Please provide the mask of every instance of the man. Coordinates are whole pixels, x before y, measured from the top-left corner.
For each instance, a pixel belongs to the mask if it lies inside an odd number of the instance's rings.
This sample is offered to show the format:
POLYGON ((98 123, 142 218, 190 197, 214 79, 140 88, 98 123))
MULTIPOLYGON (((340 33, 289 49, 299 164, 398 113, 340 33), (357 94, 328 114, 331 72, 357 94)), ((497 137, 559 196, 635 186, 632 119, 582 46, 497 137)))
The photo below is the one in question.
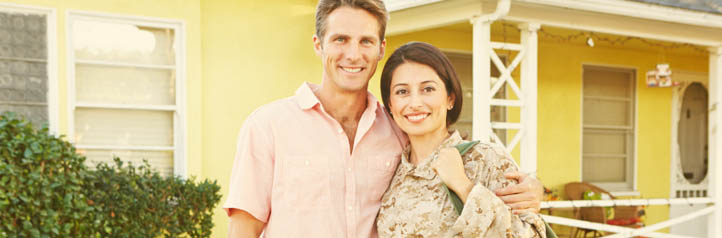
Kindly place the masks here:
MULTIPOLYGON (((386 44, 384 34, 388 14, 381 0, 320 0, 316 13, 316 33, 313 38, 315 52, 322 60, 324 68, 321 85, 302 84, 294 96, 262 106, 247 118, 240 132, 228 198, 224 206, 230 218, 229 237, 258 237, 262 232, 268 237, 376 237, 375 218, 379 209, 381 197, 388 186, 407 140, 394 124, 378 101, 367 91, 368 83, 384 53, 386 44)), ((518 186, 508 187, 506 191, 497 191, 505 202, 517 211, 527 210, 538 211, 541 187, 538 181, 528 178, 523 174, 509 174, 522 182, 518 186)))

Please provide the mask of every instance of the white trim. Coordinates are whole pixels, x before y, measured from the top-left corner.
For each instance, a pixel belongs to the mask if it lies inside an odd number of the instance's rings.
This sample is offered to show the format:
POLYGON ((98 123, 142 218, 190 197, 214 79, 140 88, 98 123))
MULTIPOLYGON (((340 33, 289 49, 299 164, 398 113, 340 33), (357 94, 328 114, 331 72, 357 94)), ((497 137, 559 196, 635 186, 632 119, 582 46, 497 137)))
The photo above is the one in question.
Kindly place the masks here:
MULTIPOLYGON (((570 219, 570 218, 561 217, 545 215, 540 215, 544 220, 549 223, 558 224, 567 226, 583 228, 595 230, 599 230, 617 233, 631 231, 636 230, 633 228, 628 228, 620 226, 616 226, 579 220, 570 219)), ((695 238, 693 237, 682 236, 666 233, 650 232, 643 235, 651 237, 676 238, 695 238)))
POLYGON ((630 102, 631 100, 631 99, 624 97, 619 97, 601 96, 584 96, 584 99, 594 99, 608 101, 621 101, 630 102))
POLYGON ((541 202, 540 206, 542 209, 547 208, 570 208, 593 207, 603 207, 626 206, 643 206, 666 205, 683 205, 706 204, 711 204, 715 201, 709 197, 702 197, 700 198, 663 198, 641 199, 625 199, 603 200, 578 200, 556 201, 551 201, 541 202))
POLYGON ((490 71, 491 67, 490 56, 493 52, 489 52, 490 50, 489 45, 491 41, 491 22, 485 21, 478 19, 472 19, 473 29, 473 35, 472 39, 473 43, 472 66, 473 96, 473 108, 472 139, 484 142, 490 142, 490 135, 495 135, 492 130, 490 122, 490 101, 493 96, 489 88, 491 77, 490 71))
POLYGON ((662 222, 652 225, 637 229, 633 231, 621 232, 614 235, 606 236, 603 238, 613 238, 632 237, 638 235, 642 235, 649 232, 661 229, 680 223, 691 220, 697 217, 701 217, 708 214, 720 209, 718 206, 712 206, 678 217, 662 222))
POLYGON ((180 107, 173 105, 144 105, 122 104, 118 104, 96 103, 90 103, 78 102, 75 104, 75 108, 83 108, 106 109, 111 109, 134 110, 141 110, 162 111, 176 111, 180 107))
POLYGON ((626 158, 629 156, 626 154, 608 154, 590 153, 584 153, 584 156, 589 157, 594 157, 611 158, 626 158))
POLYGON ((491 122, 491 127, 494 129, 512 129, 521 130, 523 127, 524 126, 520 123, 516 123, 498 122, 491 122))
POLYGON ((567 8, 585 11, 596 12, 613 15, 620 15, 653 20, 702 26, 722 28, 722 17, 716 14, 698 11, 689 10, 666 6, 644 3, 616 0, 576 0, 572 1, 566 0, 517 0, 515 1, 547 5, 558 7, 567 8))
POLYGON ((508 106, 520 107, 524 104, 523 103, 521 100, 517 100, 499 99, 491 99, 490 102, 492 106, 505 106, 510 107, 508 106))
POLYGON ((722 226, 718 225, 722 222, 722 135, 722 108, 719 107, 722 102, 722 46, 709 48, 709 76, 708 80, 709 84, 708 95, 709 110, 708 131, 709 155, 708 159, 709 163, 708 172, 710 179, 708 195, 713 198, 718 209, 708 218, 708 237, 718 237, 722 236, 722 226))
POLYGON ((641 193, 639 191, 633 190, 635 191, 618 191, 610 192, 611 195, 617 197, 628 197, 626 196, 633 197, 637 197, 641 196, 641 193))
POLYGON ((60 136, 59 127, 59 117, 58 113, 59 107, 59 101, 58 92, 59 88, 58 69, 58 59, 57 20, 56 10, 52 8, 48 8, 25 5, 9 3, 0 3, 0 11, 17 12, 37 14, 45 15, 46 19, 46 45, 47 53, 46 57, 47 77, 47 85, 48 89, 46 98, 48 110, 48 128, 50 133, 57 136, 60 136))
POLYGON ((509 50, 520 51, 524 49, 524 47, 520 44, 511 43, 503 42, 491 42, 491 44, 490 44, 493 49, 505 50, 509 50))
POLYGON ((174 151, 176 148, 172 146, 142 146, 122 145, 76 145, 76 148, 80 149, 101 150, 130 150, 151 151, 174 151))
POLYGON ((634 129, 630 126, 622 126, 604 125, 584 125, 583 129, 603 129, 622 130, 629 130, 634 129))
MULTIPOLYGON (((173 150, 174 175, 187 179, 187 141, 188 125, 185 119, 186 103, 186 57, 186 41, 185 22, 181 20, 136 16, 70 10, 66 12, 67 46, 68 92, 68 114, 69 140, 74 143, 75 127, 74 114, 75 108, 100 108, 113 109, 174 111, 173 128, 174 143, 173 150), (175 66, 146 64, 138 64, 89 60, 79 60, 75 59, 73 43, 73 24, 75 20, 80 20, 111 23, 129 24, 147 27, 172 29, 174 32, 175 66), (175 80, 176 101, 174 106, 160 105, 126 105, 86 103, 77 103, 75 85, 75 64, 89 64, 109 66, 145 68, 175 70, 176 75, 175 80)), ((87 148, 87 145, 79 145, 79 148, 87 148)), ((116 147, 102 146, 102 148, 114 148, 116 147)), ((157 147, 144 147, 158 149, 157 147)))
POLYGON ((425 5, 442 1, 445 1, 443 0, 386 0, 385 3, 388 10, 388 12, 392 12, 402 10, 409 8, 425 5))
POLYGON ((173 65, 169 65, 147 64, 137 64, 129 63, 113 62, 97 60, 77 60, 76 58, 75 62, 76 64, 93 65, 103 66, 120 67, 144 68, 147 69, 159 69, 172 70, 177 68, 173 65))

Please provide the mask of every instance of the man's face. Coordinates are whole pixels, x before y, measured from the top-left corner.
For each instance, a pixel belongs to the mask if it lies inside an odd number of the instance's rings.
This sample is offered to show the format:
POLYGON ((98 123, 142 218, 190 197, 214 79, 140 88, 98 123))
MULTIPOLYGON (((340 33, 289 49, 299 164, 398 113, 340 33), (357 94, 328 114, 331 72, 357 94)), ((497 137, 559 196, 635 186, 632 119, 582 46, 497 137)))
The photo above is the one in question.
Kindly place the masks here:
POLYGON ((326 31, 324 36, 313 36, 315 52, 322 58, 324 69, 323 87, 329 86, 337 90, 350 92, 362 90, 366 91, 369 80, 374 73, 379 62, 383 57, 385 46, 385 41, 379 38, 379 24, 376 18, 365 10, 346 7, 340 7, 330 13, 326 19, 326 31))

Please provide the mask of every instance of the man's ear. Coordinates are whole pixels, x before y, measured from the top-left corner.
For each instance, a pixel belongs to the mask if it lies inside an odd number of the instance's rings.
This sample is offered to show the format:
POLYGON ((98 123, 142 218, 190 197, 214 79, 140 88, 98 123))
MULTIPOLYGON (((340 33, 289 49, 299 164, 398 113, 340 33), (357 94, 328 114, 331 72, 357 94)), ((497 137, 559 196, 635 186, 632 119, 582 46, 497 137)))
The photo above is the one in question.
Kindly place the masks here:
POLYGON ((380 62, 383 58, 385 54, 386 42, 385 38, 384 40, 381 41, 380 46, 380 52, 378 61, 379 60, 380 62))
POLYGON ((321 40, 315 33, 312 38, 313 42, 314 50, 317 56, 321 56, 323 51, 323 48, 321 40))

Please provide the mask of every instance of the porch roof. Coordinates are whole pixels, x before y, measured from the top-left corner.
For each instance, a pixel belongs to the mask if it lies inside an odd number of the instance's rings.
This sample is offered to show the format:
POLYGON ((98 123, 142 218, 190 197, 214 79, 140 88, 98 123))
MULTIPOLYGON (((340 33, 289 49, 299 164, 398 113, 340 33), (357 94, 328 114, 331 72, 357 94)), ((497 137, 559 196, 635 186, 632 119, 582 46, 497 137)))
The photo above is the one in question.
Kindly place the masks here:
POLYGON ((697 11, 712 13, 717 14, 722 14, 722 1, 718 0, 627 0, 631 1, 647 3, 665 6, 697 11))

